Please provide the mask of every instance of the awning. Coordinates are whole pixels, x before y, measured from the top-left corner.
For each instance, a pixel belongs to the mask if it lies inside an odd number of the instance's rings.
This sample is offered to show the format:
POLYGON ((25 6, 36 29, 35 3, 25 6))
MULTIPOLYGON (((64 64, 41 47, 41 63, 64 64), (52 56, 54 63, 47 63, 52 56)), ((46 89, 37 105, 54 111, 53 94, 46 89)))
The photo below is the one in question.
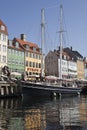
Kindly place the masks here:
POLYGON ((57 80, 58 78, 58 77, 51 75, 44 77, 48 80, 57 80))
POLYGON ((11 75, 17 76, 21 76, 21 73, 15 72, 11 72, 11 75))

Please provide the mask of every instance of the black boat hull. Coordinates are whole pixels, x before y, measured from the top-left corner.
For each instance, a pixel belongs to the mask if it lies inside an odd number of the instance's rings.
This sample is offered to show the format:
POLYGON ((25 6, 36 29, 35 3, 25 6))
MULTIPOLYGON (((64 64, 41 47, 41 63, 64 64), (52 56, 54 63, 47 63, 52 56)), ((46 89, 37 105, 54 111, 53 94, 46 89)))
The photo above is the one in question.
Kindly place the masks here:
POLYGON ((56 85, 52 86, 54 85, 39 84, 27 82, 21 82, 22 88, 22 93, 25 94, 29 95, 30 96, 46 96, 50 97, 50 96, 65 95, 77 95, 81 93, 82 89, 80 88, 66 87, 54 86, 56 85))

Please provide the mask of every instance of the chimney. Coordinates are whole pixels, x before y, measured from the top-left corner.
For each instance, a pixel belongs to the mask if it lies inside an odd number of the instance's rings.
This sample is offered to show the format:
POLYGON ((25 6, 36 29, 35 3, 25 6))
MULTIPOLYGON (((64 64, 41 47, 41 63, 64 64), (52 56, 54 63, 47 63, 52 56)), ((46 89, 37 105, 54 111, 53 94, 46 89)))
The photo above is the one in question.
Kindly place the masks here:
POLYGON ((26 41, 26 35, 24 34, 22 34, 20 35, 21 39, 22 40, 26 41))
POLYGON ((71 47, 71 52, 72 50, 72 45, 71 47))
POLYGON ((59 52, 60 50, 60 45, 59 47, 59 52))

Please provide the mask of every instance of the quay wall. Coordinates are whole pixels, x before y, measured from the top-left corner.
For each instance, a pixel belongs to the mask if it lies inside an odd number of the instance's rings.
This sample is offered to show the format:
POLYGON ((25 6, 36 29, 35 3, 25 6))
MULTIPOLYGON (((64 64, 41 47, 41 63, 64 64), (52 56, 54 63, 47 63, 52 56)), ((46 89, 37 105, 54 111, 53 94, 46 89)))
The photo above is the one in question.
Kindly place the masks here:
POLYGON ((0 97, 10 97, 17 96, 21 96, 21 88, 17 85, 19 84, 9 82, 1 81, 0 82, 0 97))

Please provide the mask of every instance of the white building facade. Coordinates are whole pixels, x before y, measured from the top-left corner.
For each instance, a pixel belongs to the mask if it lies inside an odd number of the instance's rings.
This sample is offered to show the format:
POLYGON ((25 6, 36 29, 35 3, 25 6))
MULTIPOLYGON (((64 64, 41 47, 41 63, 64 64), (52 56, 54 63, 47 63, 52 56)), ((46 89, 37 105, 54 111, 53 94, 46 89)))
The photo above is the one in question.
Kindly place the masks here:
POLYGON ((67 66, 68 64, 68 77, 71 78, 77 78, 77 63, 73 61, 68 61, 67 64, 68 62, 67 66))
MULTIPOLYGON (((62 59, 61 68, 62 66, 62 76, 63 80, 65 78, 77 78, 77 63, 73 61, 69 61, 65 60, 62 59)), ((58 68, 60 74, 60 59, 58 59, 58 68)))
POLYGON ((8 38, 8 34, 6 25, 0 20, 0 68, 1 68, 6 65, 7 65, 7 50, 8 38))
MULTIPOLYGON (((67 78, 68 76, 68 71, 67 60, 63 60, 62 58, 61 69, 62 67, 62 78, 67 78)), ((58 64, 59 76, 60 74, 60 69, 61 71, 60 66, 60 59, 58 59, 58 64)))

